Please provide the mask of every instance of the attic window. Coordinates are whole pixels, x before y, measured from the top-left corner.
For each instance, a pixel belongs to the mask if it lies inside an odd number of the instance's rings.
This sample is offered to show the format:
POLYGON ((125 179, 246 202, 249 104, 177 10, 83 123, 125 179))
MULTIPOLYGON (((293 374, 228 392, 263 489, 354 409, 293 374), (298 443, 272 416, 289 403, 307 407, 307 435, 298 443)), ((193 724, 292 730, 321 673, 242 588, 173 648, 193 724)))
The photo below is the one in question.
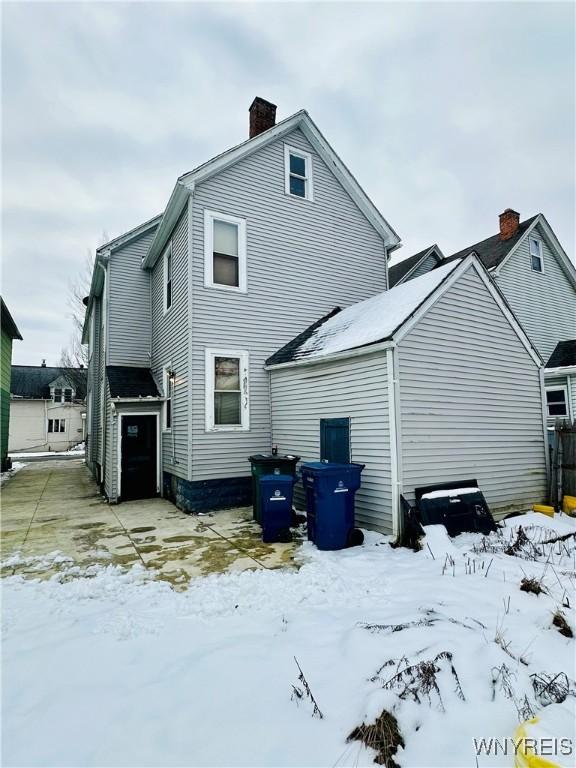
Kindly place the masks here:
POLYGON ((289 146, 285 144, 285 190, 286 194, 304 199, 313 200, 312 167, 312 156, 308 153, 289 146))
POLYGON ((532 270, 538 272, 543 273, 543 267, 542 244, 540 240, 535 238, 529 238, 529 246, 531 261, 531 266, 532 270))

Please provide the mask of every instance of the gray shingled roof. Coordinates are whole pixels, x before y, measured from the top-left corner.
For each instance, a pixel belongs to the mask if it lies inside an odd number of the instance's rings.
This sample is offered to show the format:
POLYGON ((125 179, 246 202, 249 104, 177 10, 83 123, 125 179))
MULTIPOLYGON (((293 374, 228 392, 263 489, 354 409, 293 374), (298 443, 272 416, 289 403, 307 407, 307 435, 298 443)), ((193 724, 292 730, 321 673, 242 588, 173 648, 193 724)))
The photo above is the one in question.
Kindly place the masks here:
POLYGON ((110 388, 110 396, 113 398, 120 398, 159 397, 160 395, 155 382, 152 376, 150 369, 125 366, 107 366, 107 376, 110 388))
POLYGON ((434 246, 430 246, 425 249, 390 267, 389 266, 388 272, 389 288, 393 287, 405 277, 434 246))
POLYGON ((492 269, 498 266, 523 236, 527 230, 537 217, 537 214, 524 221, 519 224, 518 232, 511 238, 502 241, 499 233, 461 250, 447 258, 443 262, 455 259, 463 258, 473 251, 476 253, 486 269, 492 269))
POLYGON ((76 392, 76 399, 84 400, 86 393, 86 369, 43 366, 28 366, 14 365, 11 369, 11 396, 32 399, 50 399, 50 384, 62 376, 76 392))
POLYGON ((548 368, 556 368, 570 366, 576 366, 576 339, 559 342, 553 352, 545 367, 548 368))

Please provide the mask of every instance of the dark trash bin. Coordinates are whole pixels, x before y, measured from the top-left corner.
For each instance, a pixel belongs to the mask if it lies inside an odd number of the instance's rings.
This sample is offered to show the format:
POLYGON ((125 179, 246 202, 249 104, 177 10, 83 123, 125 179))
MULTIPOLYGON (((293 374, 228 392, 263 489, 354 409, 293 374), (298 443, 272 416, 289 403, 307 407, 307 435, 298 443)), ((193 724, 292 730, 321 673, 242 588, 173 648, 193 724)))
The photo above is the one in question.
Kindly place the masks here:
POLYGON ((285 475, 296 476, 296 466, 301 457, 290 455, 259 454, 248 457, 251 464, 252 484, 253 512, 253 519, 261 524, 261 504, 259 478, 266 475, 285 475))
POLYGON ((496 525, 486 501, 475 479, 461 481, 442 483, 415 489, 419 517, 422 525, 443 524, 450 536, 455 536, 463 532, 479 532, 486 534, 497 529, 496 525))
POLYGON ((314 542, 320 550, 337 550, 363 542, 363 533, 354 527, 355 521, 354 503, 356 494, 361 482, 361 473, 365 465, 355 463, 343 464, 324 462, 311 462, 302 465, 301 470, 303 484, 306 496, 308 539, 314 542))
POLYGON ((273 474, 271 475, 264 475, 259 478, 259 485, 261 508, 261 515, 262 535, 264 543, 271 543, 281 541, 291 541, 290 525, 292 521, 292 509, 293 489, 296 479, 293 475, 273 474))

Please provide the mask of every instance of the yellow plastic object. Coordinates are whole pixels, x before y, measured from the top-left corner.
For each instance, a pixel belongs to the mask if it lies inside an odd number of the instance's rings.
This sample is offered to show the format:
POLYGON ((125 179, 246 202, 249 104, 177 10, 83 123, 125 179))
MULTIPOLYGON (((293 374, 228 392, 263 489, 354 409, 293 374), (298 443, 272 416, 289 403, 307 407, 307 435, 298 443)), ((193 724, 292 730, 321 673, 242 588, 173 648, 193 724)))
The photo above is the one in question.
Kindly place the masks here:
POLYGON ((534 749, 532 743, 534 740, 530 735, 533 726, 539 724, 539 718, 535 717, 520 724, 514 733, 514 742, 517 748, 514 760, 514 764, 515 768, 561 768, 558 764, 550 761, 545 758, 534 753, 534 749))
POLYGON ((554 507, 540 504, 533 504, 533 511, 541 513, 546 515, 553 518, 555 512, 554 507))
POLYGON ((562 508, 564 513, 574 517, 576 517, 576 497, 574 496, 565 495, 563 498, 563 504, 562 508))

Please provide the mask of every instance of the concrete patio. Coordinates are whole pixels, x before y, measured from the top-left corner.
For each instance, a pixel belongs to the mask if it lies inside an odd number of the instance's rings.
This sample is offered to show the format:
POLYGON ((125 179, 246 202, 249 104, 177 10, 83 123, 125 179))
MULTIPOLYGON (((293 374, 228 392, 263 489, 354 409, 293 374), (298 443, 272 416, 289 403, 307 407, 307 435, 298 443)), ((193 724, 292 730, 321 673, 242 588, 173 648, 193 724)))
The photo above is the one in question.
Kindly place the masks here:
POLYGON ((266 568, 295 567, 293 557, 296 544, 263 544, 259 527, 252 522, 251 508, 227 510, 200 516, 185 514, 168 501, 158 498, 108 505, 100 496, 82 460, 61 461, 31 463, 22 469, 2 487, 1 537, 2 575, 20 574, 30 578, 49 578, 64 567, 69 571, 72 564, 83 569, 94 564, 113 564, 127 566, 139 563, 176 587, 184 588, 192 577, 227 571, 266 568), (55 551, 68 558, 64 563, 55 562, 55 551))

